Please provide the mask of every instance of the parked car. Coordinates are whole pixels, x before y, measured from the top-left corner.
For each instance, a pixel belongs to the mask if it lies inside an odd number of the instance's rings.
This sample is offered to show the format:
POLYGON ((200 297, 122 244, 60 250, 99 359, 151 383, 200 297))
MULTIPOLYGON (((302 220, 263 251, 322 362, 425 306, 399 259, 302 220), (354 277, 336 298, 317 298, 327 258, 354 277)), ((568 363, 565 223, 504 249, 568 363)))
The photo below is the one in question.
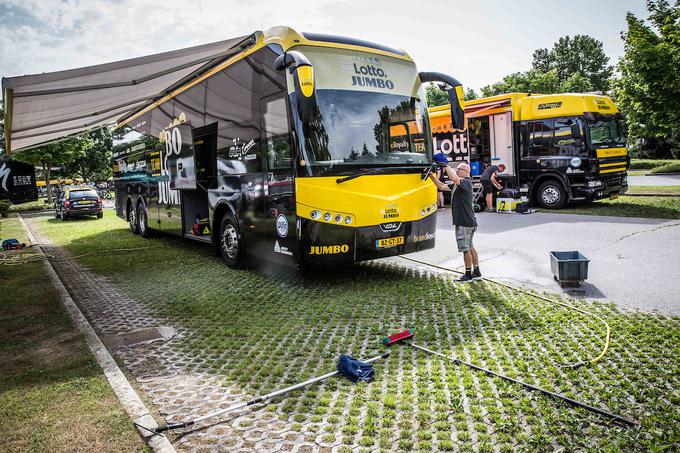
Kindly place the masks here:
POLYGON ((64 221, 71 217, 96 215, 100 220, 103 216, 103 210, 102 199, 94 188, 90 187, 76 187, 74 188, 67 188, 60 192, 55 203, 55 218, 60 218, 64 221))

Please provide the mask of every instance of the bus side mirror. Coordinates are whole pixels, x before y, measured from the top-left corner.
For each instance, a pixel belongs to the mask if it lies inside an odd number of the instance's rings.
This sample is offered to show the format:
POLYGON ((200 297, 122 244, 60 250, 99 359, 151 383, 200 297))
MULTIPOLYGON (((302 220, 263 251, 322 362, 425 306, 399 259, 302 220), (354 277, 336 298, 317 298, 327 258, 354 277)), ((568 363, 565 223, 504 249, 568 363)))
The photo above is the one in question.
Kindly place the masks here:
POLYGON ((446 84, 450 87, 447 91, 449 96, 451 112, 451 120, 454 129, 461 131, 465 129, 464 98, 463 86, 458 80, 445 74, 433 72, 421 72, 419 74, 422 83, 431 82, 438 82, 446 84))
POLYGON ((295 101, 300 119, 304 122, 310 122, 315 116, 316 110, 315 87, 314 71, 313 67, 309 61, 301 52, 295 51, 288 51, 276 58, 275 63, 275 68, 280 71, 289 68, 293 76, 295 92, 294 91, 295 101))
POLYGON ((571 134, 574 139, 581 139, 581 133, 580 126, 578 122, 574 122, 571 126, 571 134))

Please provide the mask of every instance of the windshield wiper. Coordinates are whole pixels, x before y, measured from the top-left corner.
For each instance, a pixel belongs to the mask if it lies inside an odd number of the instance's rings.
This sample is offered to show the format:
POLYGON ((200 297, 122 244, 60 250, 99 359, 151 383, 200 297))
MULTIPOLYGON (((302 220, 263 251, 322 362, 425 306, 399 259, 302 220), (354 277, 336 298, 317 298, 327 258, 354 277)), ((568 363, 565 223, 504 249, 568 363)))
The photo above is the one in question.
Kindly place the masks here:
POLYGON ((405 167, 406 166, 398 167, 384 167, 374 168, 366 171, 360 172, 347 176, 337 179, 335 182, 339 184, 362 176, 380 173, 385 171, 392 170, 411 170, 415 168, 418 169, 416 165, 405 167))

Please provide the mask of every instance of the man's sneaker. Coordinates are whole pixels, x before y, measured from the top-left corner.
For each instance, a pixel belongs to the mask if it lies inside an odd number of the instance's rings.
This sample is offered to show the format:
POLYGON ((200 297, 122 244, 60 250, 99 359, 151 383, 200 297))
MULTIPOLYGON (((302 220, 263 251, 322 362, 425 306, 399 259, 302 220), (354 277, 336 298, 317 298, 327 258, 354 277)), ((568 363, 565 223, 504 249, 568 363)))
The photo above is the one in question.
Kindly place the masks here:
POLYGON ((475 268, 472 273, 472 278, 475 280, 480 280, 482 279, 482 275, 479 269, 477 268, 475 268))
POLYGON ((461 282, 468 282, 473 280, 473 278, 472 274, 466 273, 460 277, 458 281, 461 282))

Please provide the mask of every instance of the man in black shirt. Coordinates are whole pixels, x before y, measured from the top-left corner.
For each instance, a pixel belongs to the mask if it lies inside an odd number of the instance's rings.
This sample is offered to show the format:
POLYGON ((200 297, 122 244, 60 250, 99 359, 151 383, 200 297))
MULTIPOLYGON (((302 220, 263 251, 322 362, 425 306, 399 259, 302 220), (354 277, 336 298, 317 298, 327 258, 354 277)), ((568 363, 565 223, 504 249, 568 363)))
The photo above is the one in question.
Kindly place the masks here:
POLYGON ((505 171, 505 164, 500 164, 498 165, 489 165, 483 172, 480 179, 486 199, 486 210, 490 212, 494 211, 493 204, 493 197, 494 187, 499 190, 502 187, 497 178, 497 174, 505 171))
POLYGON ((455 170, 448 166, 443 167, 453 184, 452 188, 439 181, 434 175, 430 175, 431 179, 440 190, 447 191, 452 191, 451 201, 453 221, 455 228, 458 250, 463 253, 465 268, 465 273, 459 281, 469 281, 475 279, 481 279, 481 273, 479 269, 478 256, 473 244, 473 239, 477 226, 473 205, 473 193, 472 182, 470 178, 470 166, 465 163, 460 163, 455 170))

